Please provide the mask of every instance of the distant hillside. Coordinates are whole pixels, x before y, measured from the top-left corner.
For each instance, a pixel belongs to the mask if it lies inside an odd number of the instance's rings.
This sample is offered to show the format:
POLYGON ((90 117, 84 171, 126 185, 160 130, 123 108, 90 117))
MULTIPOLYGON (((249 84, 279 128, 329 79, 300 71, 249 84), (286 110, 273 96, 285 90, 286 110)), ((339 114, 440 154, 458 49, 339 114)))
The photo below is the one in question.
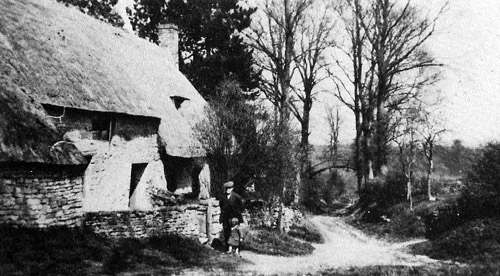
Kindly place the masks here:
MULTIPOLYGON (((441 177, 449 176, 454 177, 464 177, 469 169, 476 155, 477 150, 464 146, 460 140, 456 140, 450 145, 439 145, 435 147, 434 156, 434 174, 441 177)), ((313 151, 311 155, 311 162, 313 166, 326 160, 327 158, 326 152, 329 147, 326 145, 313 145, 313 151)), ((338 161, 346 161, 352 158, 353 153, 350 145, 341 144, 343 145, 339 145, 338 154, 338 161)), ((400 164, 399 160, 398 149, 393 146, 390 151, 388 166, 397 171, 400 164)), ((415 166, 417 171, 422 171, 422 175, 424 175, 427 167, 427 161, 422 151, 417 154, 417 160, 415 166)))

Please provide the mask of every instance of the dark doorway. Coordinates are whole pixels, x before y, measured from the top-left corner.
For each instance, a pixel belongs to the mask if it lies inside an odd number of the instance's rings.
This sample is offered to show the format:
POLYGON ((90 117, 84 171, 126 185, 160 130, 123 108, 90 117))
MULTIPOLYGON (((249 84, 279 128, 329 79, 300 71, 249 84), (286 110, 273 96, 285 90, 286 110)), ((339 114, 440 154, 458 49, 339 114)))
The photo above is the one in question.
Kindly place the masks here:
POLYGON ((130 187, 129 198, 132 196, 139 183, 142 176, 144 172, 146 167, 147 167, 147 163, 139 163, 135 164, 132 164, 131 175, 130 187))

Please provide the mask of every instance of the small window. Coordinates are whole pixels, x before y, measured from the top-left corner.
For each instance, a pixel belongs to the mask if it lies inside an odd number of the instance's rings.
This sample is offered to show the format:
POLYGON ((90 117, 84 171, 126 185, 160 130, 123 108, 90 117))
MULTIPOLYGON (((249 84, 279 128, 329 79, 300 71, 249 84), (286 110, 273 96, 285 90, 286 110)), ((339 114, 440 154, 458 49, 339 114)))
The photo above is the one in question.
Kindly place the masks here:
POLYGON ((113 124, 112 120, 108 119, 94 119, 96 120, 92 120, 92 136, 94 140, 104 140, 109 141, 112 136, 113 128, 113 124))
POLYGON ((183 97, 177 96, 172 96, 170 97, 176 108, 176 109, 180 109, 183 102, 189 99, 183 97))

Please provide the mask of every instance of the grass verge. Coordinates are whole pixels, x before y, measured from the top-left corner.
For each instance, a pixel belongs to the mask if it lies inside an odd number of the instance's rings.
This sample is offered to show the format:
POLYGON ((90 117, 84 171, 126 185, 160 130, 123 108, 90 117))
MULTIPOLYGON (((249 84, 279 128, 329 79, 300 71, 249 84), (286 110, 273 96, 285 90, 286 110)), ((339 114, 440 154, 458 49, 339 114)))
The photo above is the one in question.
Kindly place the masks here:
POLYGON ((426 215, 441 207, 456 201, 456 196, 441 197, 438 201, 431 202, 424 196, 419 196, 415 198, 413 209, 411 212, 407 200, 393 205, 381 207, 375 204, 371 205, 365 209, 361 210, 355 215, 349 217, 346 221, 351 225, 370 235, 390 241, 406 241, 412 239, 425 237, 426 227, 424 219, 426 215))
POLYGON ((54 228, 41 230, 33 229, 2 227, 0 231, 0 275, 101 275, 105 274, 114 275, 122 273, 144 273, 148 275, 163 275, 175 273, 184 269, 194 269, 212 271, 219 269, 225 271, 234 271, 244 260, 223 254, 199 243, 198 241, 175 235, 166 235, 143 239, 125 239, 113 240, 102 238, 80 229, 54 228))
MULTIPOLYGON (((201 244, 196 240, 176 235, 164 235, 141 239, 106 239, 81 229, 56 228, 42 229, 35 229, 0 227, 0 275, 104 275, 134 274, 149 275, 165 275, 176 274, 186 270, 204 271, 208 274, 229 273, 237 273, 239 265, 244 264, 246 260, 230 255, 221 254, 222 252, 201 244)), ((248 250, 262 254, 288 256, 309 254, 315 249, 308 243, 299 241, 289 235, 266 229, 252 229, 243 245, 243 250, 248 250)))
POLYGON ((316 275, 329 276, 408 276, 433 276, 437 275, 444 276, 488 276, 499 275, 498 267, 492 266, 488 264, 464 265, 459 265, 443 264, 443 265, 428 267, 420 266, 416 267, 400 266, 375 266, 341 269, 333 269, 322 271, 316 275))
POLYGON ((288 234, 293 237, 296 238, 303 240, 307 242, 318 243, 324 243, 324 238, 320 232, 315 226, 312 222, 305 220, 305 221, 300 224, 301 225, 294 224, 292 225, 288 234))
POLYGON ((278 231, 265 228, 252 229, 243 244, 243 249, 246 250, 261 254, 285 256, 304 255, 311 254, 315 248, 312 245, 306 242, 302 242, 285 233, 281 233, 278 231))
POLYGON ((446 232, 437 238, 429 242, 412 247, 414 253, 424 254, 437 259, 449 259, 464 263, 475 264, 489 264, 493 266, 497 266, 500 272, 500 218, 487 218, 474 220, 463 224, 446 232))

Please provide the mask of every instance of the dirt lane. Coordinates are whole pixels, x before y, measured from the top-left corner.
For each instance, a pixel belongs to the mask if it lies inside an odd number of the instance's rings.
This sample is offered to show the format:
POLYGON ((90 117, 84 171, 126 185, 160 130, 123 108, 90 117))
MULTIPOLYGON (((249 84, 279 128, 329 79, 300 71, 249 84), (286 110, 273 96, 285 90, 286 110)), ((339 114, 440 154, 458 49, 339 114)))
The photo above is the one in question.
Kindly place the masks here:
POLYGON ((308 256, 294 257, 281 257, 255 254, 251 252, 242 252, 242 256, 252 263, 241 268, 242 271, 253 271, 259 274, 278 274, 301 273, 309 273, 328 268, 380 265, 396 265, 415 266, 435 263, 436 261, 424 256, 420 256, 407 253, 404 249, 411 244, 420 242, 423 240, 418 240, 402 243, 389 243, 366 236, 360 231, 348 225, 340 218, 320 216, 315 216, 311 221, 318 227, 325 238, 325 243, 315 245, 314 253, 308 256))

